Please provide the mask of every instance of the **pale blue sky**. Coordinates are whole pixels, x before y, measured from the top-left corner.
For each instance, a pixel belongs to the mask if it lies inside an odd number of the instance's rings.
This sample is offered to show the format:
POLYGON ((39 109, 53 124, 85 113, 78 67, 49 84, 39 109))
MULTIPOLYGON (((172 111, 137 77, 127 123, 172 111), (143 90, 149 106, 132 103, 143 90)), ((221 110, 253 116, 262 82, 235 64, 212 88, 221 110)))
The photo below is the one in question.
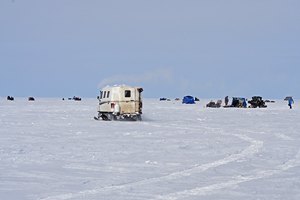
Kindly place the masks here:
POLYGON ((96 0, 0 0, 0 96, 11 95, 17 97, 70 97, 75 95, 82 97, 97 97, 101 85, 126 84, 144 87, 144 97, 152 98, 165 97, 182 97, 189 94, 201 98, 224 98, 224 96, 239 96, 249 98, 254 95, 260 95, 267 99, 281 99, 290 94, 296 99, 300 97, 300 1, 268 1, 256 0, 242 1, 238 0, 207 1, 151 0, 147 1, 135 0, 104 1, 96 0))

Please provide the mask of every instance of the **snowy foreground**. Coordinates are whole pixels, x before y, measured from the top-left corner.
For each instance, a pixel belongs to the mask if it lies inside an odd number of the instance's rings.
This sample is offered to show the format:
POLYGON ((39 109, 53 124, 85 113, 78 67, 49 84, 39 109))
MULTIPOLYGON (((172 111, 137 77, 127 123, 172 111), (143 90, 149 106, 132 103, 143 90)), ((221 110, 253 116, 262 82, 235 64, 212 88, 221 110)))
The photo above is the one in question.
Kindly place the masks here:
POLYGON ((278 100, 274 103, 268 103, 267 109, 203 108, 210 100, 202 100, 194 105, 184 105, 179 101, 160 102, 156 99, 144 99, 143 122, 115 122, 95 121, 92 116, 96 116, 97 99, 84 99, 80 102, 71 101, 54 98, 36 98, 36 102, 28 102, 26 98, 17 98, 12 102, 0 97, 0 199, 23 199, 53 200, 78 199, 86 200, 103 199, 121 200, 142 199, 284 199, 300 199, 300 109, 297 99, 291 111, 288 107, 286 101, 278 100))

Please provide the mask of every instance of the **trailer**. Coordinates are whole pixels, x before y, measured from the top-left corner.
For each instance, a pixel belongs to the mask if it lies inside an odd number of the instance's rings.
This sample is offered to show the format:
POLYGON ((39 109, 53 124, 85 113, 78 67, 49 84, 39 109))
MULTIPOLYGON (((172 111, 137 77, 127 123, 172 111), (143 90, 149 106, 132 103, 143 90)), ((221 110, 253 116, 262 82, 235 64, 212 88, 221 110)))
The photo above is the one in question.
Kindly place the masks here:
POLYGON ((93 118, 97 120, 114 121, 120 121, 124 120, 133 121, 141 121, 142 119, 141 117, 143 104, 142 101, 142 93, 143 89, 139 87, 130 86, 126 85, 115 85, 113 86, 107 86, 103 88, 100 92, 100 96, 98 96, 99 104, 97 109, 98 113, 98 117, 93 118))

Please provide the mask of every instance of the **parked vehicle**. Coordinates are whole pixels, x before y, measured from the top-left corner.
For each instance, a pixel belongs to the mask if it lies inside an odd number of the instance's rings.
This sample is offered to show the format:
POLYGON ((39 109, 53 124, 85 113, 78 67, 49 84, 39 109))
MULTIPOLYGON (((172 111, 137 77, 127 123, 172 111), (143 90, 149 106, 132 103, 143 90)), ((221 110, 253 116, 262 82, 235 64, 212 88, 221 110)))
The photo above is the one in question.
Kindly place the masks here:
POLYGON ((36 100, 32 97, 30 97, 29 96, 28 101, 34 101, 36 100))
POLYGON ((97 120, 101 119, 110 121, 113 120, 126 120, 141 121, 142 107, 143 106, 142 99, 142 94, 143 89, 139 87, 135 87, 126 85, 116 85, 114 86, 107 86, 103 88, 100 92, 100 96, 98 97, 99 103, 97 111, 98 111, 98 117, 93 117, 97 120))
POLYGON ((14 101, 14 97, 8 96, 7 95, 7 100, 14 101))
POLYGON ((160 98, 160 101, 164 101, 168 99, 166 98, 160 98))
POLYGON ((265 108, 268 106, 264 104, 266 103, 262 100, 262 97, 258 96, 254 96, 251 98, 253 99, 247 102, 252 105, 249 106, 249 108, 257 108, 257 107, 261 108, 265 108))
POLYGON ((81 101, 81 98, 79 97, 74 96, 72 99, 76 101, 81 101))

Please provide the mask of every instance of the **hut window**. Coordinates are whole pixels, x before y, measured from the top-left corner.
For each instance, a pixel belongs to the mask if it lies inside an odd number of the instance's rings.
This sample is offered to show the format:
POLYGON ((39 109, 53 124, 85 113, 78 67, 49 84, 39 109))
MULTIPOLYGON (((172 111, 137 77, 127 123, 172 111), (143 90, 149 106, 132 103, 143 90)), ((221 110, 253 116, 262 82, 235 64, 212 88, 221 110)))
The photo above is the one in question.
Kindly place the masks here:
POLYGON ((131 97, 131 91, 129 90, 125 90, 125 97, 131 97))
POLYGON ((103 99, 104 97, 105 99, 106 93, 106 91, 104 91, 103 99))
POLYGON ((107 98, 109 98, 110 91, 108 91, 107 94, 107 98))
POLYGON ((103 91, 101 91, 100 94, 100 99, 102 99, 103 91))

